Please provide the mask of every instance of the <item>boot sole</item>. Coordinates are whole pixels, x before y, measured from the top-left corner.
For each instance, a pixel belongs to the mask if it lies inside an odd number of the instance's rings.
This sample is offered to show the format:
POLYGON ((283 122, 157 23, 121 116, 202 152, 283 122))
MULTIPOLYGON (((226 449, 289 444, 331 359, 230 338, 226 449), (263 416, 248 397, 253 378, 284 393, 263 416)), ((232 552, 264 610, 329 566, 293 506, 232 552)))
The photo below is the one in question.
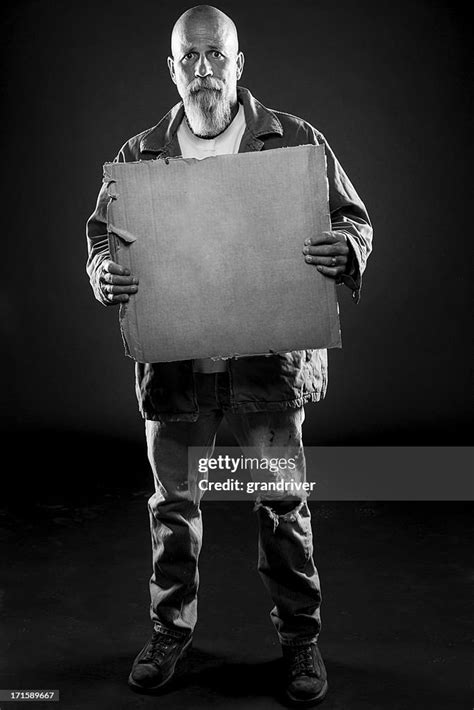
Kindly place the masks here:
POLYGON ((142 694, 159 694, 164 687, 166 685, 173 679, 181 662, 185 659, 192 645, 192 638, 190 638, 184 647, 174 666, 168 676, 157 685, 153 686, 143 686, 135 682, 132 677, 132 671, 128 678, 128 685, 133 691, 142 694))
POLYGON ((288 703, 293 707, 307 708, 315 706, 322 702, 325 698, 328 690, 328 685, 327 680, 326 682, 321 690, 317 695, 310 699, 302 700, 298 699, 293 696, 289 692, 285 692, 285 698, 288 703))

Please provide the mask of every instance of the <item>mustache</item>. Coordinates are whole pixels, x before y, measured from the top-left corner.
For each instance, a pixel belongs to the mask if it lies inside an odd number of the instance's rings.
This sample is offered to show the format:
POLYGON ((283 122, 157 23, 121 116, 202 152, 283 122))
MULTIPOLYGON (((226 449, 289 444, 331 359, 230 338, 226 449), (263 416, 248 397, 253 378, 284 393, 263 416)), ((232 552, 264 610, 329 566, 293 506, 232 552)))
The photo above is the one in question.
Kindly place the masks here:
POLYGON ((195 94, 202 90, 222 91, 223 86, 223 82, 213 77, 204 77, 200 78, 196 77, 195 79, 190 82, 187 88, 189 94, 195 94))

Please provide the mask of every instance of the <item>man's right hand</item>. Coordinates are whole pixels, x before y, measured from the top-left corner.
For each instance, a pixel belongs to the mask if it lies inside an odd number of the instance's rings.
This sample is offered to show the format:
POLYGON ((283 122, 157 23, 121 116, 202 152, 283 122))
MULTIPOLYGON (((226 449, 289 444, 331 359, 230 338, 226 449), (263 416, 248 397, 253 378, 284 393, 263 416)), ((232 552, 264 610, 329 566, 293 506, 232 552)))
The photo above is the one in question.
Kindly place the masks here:
POLYGON ((100 271, 99 281, 101 292, 108 306, 128 302, 130 294, 135 294, 138 289, 138 278, 132 276, 129 270, 110 260, 106 260, 101 264, 100 271))

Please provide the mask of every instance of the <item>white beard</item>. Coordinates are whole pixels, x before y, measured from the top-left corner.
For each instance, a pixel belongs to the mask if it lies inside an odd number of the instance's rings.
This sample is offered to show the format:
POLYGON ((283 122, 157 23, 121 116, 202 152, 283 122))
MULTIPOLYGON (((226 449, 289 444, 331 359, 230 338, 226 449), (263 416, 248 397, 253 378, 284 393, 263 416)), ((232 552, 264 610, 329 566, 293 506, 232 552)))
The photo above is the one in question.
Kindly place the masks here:
POLYGON ((224 131, 231 122, 231 108, 230 103, 222 91, 218 91, 211 89, 202 89, 197 92, 189 92, 183 100, 186 116, 190 127, 193 133, 198 137, 211 138, 216 136, 224 131))

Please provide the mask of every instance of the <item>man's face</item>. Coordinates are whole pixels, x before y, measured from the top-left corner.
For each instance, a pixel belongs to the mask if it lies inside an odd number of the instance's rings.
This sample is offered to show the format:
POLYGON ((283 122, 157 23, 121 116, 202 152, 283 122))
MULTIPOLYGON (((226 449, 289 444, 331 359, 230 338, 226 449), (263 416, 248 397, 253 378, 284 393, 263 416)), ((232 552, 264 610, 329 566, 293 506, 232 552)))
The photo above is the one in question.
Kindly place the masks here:
POLYGON ((209 138, 222 132, 231 121, 231 110, 237 100, 237 82, 241 75, 244 61, 242 53, 238 52, 237 37, 226 23, 214 18, 201 18, 200 20, 190 19, 181 30, 173 35, 172 48, 173 58, 168 58, 168 64, 172 80, 176 85, 183 102, 189 125, 196 135, 209 138))

